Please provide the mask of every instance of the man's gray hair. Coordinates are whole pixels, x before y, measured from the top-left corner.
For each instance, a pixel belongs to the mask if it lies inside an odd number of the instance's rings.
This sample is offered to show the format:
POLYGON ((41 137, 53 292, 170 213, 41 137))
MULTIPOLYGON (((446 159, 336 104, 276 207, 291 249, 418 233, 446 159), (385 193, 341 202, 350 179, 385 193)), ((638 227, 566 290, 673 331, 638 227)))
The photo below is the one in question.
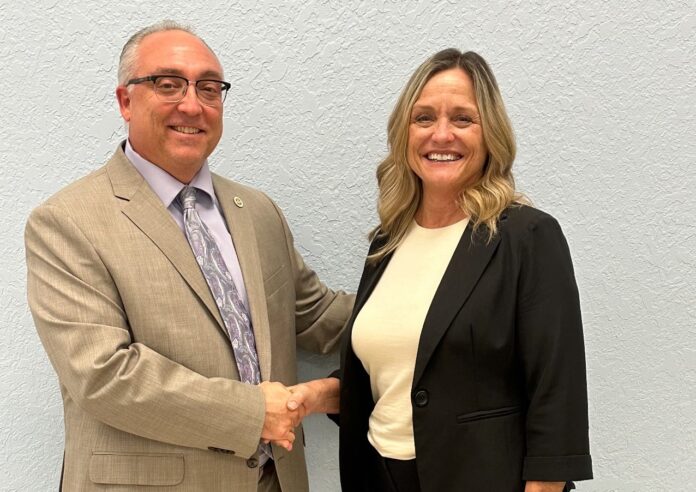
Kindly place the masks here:
MULTIPOLYGON (((137 58, 137 52, 140 44, 144 38, 152 34, 160 32, 176 30, 186 32, 201 39, 190 26, 184 25, 172 20, 163 20, 154 24, 141 29, 131 36, 125 44, 120 55, 118 70, 118 81, 119 85, 123 85, 133 77, 137 58)), ((200 40, 207 46, 207 42, 200 40)))

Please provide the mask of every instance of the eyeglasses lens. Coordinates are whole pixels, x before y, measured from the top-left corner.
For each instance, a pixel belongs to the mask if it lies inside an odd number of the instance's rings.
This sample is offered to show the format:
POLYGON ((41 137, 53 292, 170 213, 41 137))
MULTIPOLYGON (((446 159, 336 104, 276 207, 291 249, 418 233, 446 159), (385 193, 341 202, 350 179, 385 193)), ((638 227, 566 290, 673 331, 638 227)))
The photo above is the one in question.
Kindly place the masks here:
MULTIPOLYGON (((183 99, 188 86, 188 81, 180 77, 173 76, 171 77, 160 77, 155 81, 154 86, 155 92, 162 101, 169 102, 177 102, 183 99)), ((225 93, 224 87, 220 82, 209 80, 200 80, 196 82, 196 93, 199 100, 203 103, 209 105, 214 105, 221 104, 224 100, 225 93)))

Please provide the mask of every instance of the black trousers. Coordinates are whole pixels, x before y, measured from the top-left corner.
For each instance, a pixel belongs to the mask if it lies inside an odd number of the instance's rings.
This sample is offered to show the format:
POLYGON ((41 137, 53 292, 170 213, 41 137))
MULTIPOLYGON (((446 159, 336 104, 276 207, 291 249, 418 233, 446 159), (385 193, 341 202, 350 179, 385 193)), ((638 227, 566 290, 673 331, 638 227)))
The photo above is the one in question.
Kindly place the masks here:
POLYGON ((371 484, 371 490, 375 492, 420 492, 420 487, 415 459, 411 460, 397 460, 383 457, 375 450, 370 446, 371 451, 372 475, 375 479, 375 483, 371 484))
MULTIPOLYGON (((372 471, 371 476, 375 478, 374 483, 370 483, 370 492, 421 492, 417 471, 416 460, 397 460, 382 457, 375 449, 370 446, 371 455, 370 459, 372 471)), ((575 484, 569 480, 564 487, 564 492, 569 492, 575 489, 575 484)))

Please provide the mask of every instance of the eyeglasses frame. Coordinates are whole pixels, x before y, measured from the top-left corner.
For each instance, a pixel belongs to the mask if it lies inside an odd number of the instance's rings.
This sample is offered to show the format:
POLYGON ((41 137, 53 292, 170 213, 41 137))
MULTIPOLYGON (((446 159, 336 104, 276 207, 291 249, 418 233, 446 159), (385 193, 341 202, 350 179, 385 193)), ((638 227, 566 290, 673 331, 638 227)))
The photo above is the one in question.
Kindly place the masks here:
MULTIPOLYGON (((147 82, 153 82, 153 86, 159 78, 175 78, 183 80, 187 82, 181 95, 181 98, 176 101, 164 101, 162 102, 180 103, 185 97, 189 86, 193 85, 196 92, 196 97, 199 102, 204 105, 214 107, 215 105, 202 100, 198 94, 197 84, 200 82, 214 82, 222 84, 223 88, 223 95, 219 105, 222 105, 226 99, 227 93, 231 87, 231 83, 215 79, 209 79, 189 80, 180 75, 170 74, 154 74, 146 76, 131 79, 126 82, 124 86, 135 85, 147 82)), ((159 99, 158 92, 153 88, 159 99)))

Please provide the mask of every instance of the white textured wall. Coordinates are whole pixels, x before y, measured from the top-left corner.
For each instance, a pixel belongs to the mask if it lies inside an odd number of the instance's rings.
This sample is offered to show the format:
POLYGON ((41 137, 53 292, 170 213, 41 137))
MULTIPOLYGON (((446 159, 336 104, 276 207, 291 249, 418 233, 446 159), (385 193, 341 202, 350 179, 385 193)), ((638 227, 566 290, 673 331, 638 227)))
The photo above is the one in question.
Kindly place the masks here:
MULTIPOLYGON (((375 222, 375 165, 385 152, 385 123, 397 94, 414 68, 428 55, 447 46, 478 50, 494 67, 518 136, 519 154, 515 167, 519 185, 539 206, 559 218, 571 246, 582 296, 588 359, 592 451, 597 479, 580 487, 588 491, 645 491, 692 490, 696 485, 695 253, 696 123, 696 21, 694 1, 491 1, 487 2, 378 0, 369 2, 288 1, 222 2, 162 2, 0 1, 0 113, 4 130, 0 143, 0 273, 0 327, 4 341, 0 366, 0 490, 55 491, 62 457, 62 410, 56 379, 40 345, 26 305, 22 234, 28 211, 59 188, 100 165, 124 134, 114 98, 116 59, 124 40, 136 29, 165 17, 192 23, 219 54, 233 88, 226 107, 224 136, 211 162, 218 172, 268 191, 285 210, 301 251, 330 285, 355 290, 366 247, 365 234, 375 222)), ((337 491, 336 430, 319 416, 311 420, 308 441, 313 491, 337 491)), ((332 366, 332 361, 304 358, 302 374, 324 375, 332 366)))

